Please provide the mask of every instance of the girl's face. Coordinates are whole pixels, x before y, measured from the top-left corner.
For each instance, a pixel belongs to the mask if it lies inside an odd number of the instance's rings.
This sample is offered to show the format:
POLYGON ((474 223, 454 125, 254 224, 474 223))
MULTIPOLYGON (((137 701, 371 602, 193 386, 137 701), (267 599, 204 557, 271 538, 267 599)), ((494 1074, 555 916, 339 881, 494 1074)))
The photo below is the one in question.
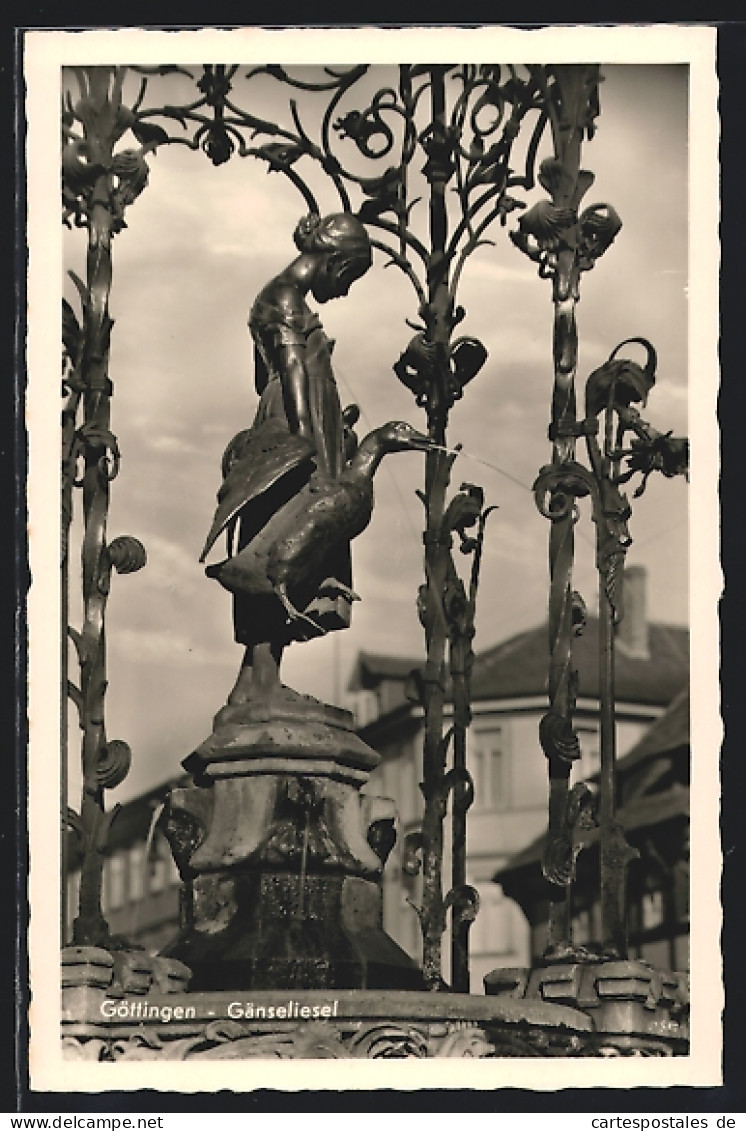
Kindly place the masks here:
POLYGON ((312 281, 311 292, 316 302, 325 303, 331 299, 345 296, 354 282, 369 270, 370 262, 366 259, 344 256, 337 252, 331 252, 320 258, 312 281))

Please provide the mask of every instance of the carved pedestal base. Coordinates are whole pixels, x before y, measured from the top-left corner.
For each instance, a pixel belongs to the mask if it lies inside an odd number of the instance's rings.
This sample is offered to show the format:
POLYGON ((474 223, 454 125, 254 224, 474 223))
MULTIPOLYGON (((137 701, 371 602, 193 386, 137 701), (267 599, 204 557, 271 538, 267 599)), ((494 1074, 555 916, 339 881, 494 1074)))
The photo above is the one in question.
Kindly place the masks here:
POLYGON ((689 1037, 688 1016, 689 995, 687 974, 678 972, 661 971, 644 962, 635 960, 606 960, 590 958, 586 961, 562 962, 533 969, 515 968, 497 969, 484 978, 485 992, 502 1000, 540 1001, 583 1010, 593 1021, 594 1035, 587 1052, 593 1055, 624 1055, 661 1056, 687 1053, 689 1037))
POLYGON ((194 882, 192 911, 185 914, 181 936, 163 952, 180 960, 192 970, 195 990, 255 989, 420 988, 422 979, 413 961, 384 933, 380 920, 380 887, 375 882, 352 876, 243 871, 236 869, 230 875, 200 876, 194 882), (221 930, 214 930, 215 922, 226 924, 221 930))
POLYGON ((414 962, 383 932, 380 884, 382 867, 395 839, 393 802, 359 793, 379 756, 355 735, 351 715, 278 686, 271 697, 225 707, 217 717, 213 735, 183 763, 195 776, 195 785, 171 792, 166 832, 184 881, 180 935, 164 952, 190 966, 195 990, 249 989, 420 988, 422 979, 414 962))
POLYGON ((583 1042, 590 1036, 591 1022, 580 1012, 560 1006, 460 995, 389 991, 253 991, 249 994, 219 992, 126 994, 100 985, 63 991, 63 1046, 65 1058, 104 1061, 242 1060, 251 1058, 326 1059, 538 1057, 582 1055, 583 1042))

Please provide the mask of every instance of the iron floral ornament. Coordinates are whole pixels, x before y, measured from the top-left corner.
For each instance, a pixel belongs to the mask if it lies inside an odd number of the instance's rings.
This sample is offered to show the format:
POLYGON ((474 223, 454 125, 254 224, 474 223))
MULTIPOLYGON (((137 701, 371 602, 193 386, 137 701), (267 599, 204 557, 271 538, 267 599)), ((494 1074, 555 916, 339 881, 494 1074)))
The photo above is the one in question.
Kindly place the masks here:
MULTIPOLYGON (((634 404, 645 404, 654 384, 657 359, 653 346, 644 338, 629 338, 616 347, 606 362, 588 377, 585 388, 585 416, 574 431, 585 438, 589 467, 571 460, 542 467, 533 487, 539 511, 554 523, 577 522, 576 500, 590 497, 596 533, 596 567, 599 575, 601 758, 599 797, 594 802, 584 789, 582 794, 571 793, 563 825, 549 832, 542 868, 547 879, 557 886, 568 886, 574 878, 574 861, 582 846, 582 831, 598 825, 601 854, 602 949, 606 957, 626 958, 626 872, 629 861, 636 856, 615 816, 614 629, 623 617, 621 582, 624 560, 632 541, 627 524, 633 514, 628 498, 619 488, 637 474, 644 476, 634 495, 640 497, 650 474, 656 469, 669 478, 688 473, 688 441, 657 430, 643 420, 634 404), (624 347, 637 344, 647 352, 644 366, 620 354, 624 347)), ((568 721, 550 709, 540 724, 540 739, 546 758, 571 764, 580 754, 578 738, 568 721)), ((572 703, 578 690, 575 676, 571 692, 572 703)))
MULTIPOLYGON (((577 431, 575 382, 578 352, 576 309, 580 294, 580 278, 609 247, 621 228, 621 219, 609 205, 595 205, 579 213, 580 203, 595 180, 593 174, 580 167, 583 139, 593 137, 598 110, 599 67, 556 67, 553 97, 545 99, 555 153, 541 163, 538 180, 549 196, 523 215, 517 231, 511 233, 512 242, 539 267, 539 276, 551 280, 554 312, 552 341, 553 379, 549 436, 553 446, 552 465, 557 471, 574 462, 577 431)), ((569 782, 571 766, 579 751, 572 724, 578 677, 572 661, 572 636, 582 630, 582 605, 571 583, 574 558, 574 527, 572 510, 557 485, 549 506, 554 517, 549 538, 549 608, 548 622, 550 710, 540 726, 540 738, 557 752, 548 759, 549 795, 549 839, 564 843, 574 808, 569 782)), ((567 887, 559 885, 550 899, 547 955, 561 955, 571 949, 571 913, 567 887)), ((564 850, 559 855, 564 862, 568 856, 564 850)))

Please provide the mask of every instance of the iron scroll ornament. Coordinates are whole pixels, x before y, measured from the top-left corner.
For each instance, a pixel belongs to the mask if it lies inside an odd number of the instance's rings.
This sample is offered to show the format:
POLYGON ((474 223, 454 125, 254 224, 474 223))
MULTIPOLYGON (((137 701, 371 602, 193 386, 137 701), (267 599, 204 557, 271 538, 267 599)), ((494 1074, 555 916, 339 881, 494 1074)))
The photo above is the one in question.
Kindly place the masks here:
POLYGON ((116 232, 124 226, 124 210, 148 184, 148 155, 169 144, 201 151, 218 167, 235 156, 256 158, 294 184, 310 212, 324 212, 311 185, 316 170, 335 194, 343 211, 355 211, 367 226, 382 233, 376 244, 411 280, 421 305, 426 303, 432 252, 414 230, 413 212, 421 202, 421 183, 449 188, 458 213, 440 251, 438 273, 451 271, 450 296, 452 309, 459 280, 469 254, 487 241, 485 234, 495 219, 504 225, 511 211, 525 206, 509 192, 534 187, 536 153, 550 117, 547 101, 562 99, 552 67, 484 65, 436 66, 402 65, 391 70, 394 83, 377 91, 370 89, 376 69, 366 65, 343 68, 300 68, 300 75, 280 66, 244 67, 212 63, 195 69, 176 66, 72 69, 81 98, 67 90, 63 110, 63 219, 87 227, 97 174, 110 174, 108 196, 116 232), (281 125, 242 106, 247 92, 260 106, 266 92, 288 91, 288 121, 281 125), (454 92, 449 108, 428 118, 427 105, 447 80, 454 92), (513 143, 527 122, 532 130, 522 169, 514 170, 513 143), (90 74, 111 85, 111 104, 102 108, 90 94, 90 74), (109 130, 112 152, 102 156, 93 150, 89 135, 92 128, 109 130), (126 106, 123 100, 131 78, 139 84, 126 106), (157 105, 154 101, 165 94, 176 96, 157 105), (113 146, 131 137, 127 148, 113 146))
MULTIPOLYGON (((543 874, 553 885, 568 886, 574 879, 574 862, 583 845, 583 831, 598 825, 601 854, 602 947, 609 957, 626 956, 626 870, 637 852, 630 847, 615 814, 614 629, 623 617, 621 580, 625 556, 632 543, 628 525, 632 512, 628 498, 619 488, 637 474, 644 476, 634 495, 640 497, 650 474, 657 469, 667 478, 688 474, 688 440, 662 433, 643 420, 634 404, 645 403, 655 384, 657 354, 647 338, 628 338, 614 349, 605 363, 589 375, 585 388, 585 417, 572 431, 585 439, 590 467, 571 461, 542 468, 534 484, 535 501, 540 512, 554 523, 578 521, 577 499, 590 497, 596 533, 596 566, 599 576, 601 759, 599 796, 594 799, 582 794, 568 807, 563 824, 549 834, 543 858, 543 874), (620 354, 624 347, 639 344, 647 354, 644 366, 620 354)), ((540 742, 547 758, 571 763, 580 755, 579 742, 573 729, 550 709, 540 724, 540 742)))

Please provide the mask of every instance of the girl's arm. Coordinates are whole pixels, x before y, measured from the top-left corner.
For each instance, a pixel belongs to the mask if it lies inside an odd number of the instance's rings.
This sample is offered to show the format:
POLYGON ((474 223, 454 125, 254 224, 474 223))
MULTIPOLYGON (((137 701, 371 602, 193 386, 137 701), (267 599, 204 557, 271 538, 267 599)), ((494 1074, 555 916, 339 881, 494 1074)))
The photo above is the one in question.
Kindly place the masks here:
POLYGON ((289 428, 291 432, 313 442, 313 430, 309 402, 309 381, 305 356, 305 345, 291 344, 281 346, 280 355, 280 374, 284 406, 289 428))

